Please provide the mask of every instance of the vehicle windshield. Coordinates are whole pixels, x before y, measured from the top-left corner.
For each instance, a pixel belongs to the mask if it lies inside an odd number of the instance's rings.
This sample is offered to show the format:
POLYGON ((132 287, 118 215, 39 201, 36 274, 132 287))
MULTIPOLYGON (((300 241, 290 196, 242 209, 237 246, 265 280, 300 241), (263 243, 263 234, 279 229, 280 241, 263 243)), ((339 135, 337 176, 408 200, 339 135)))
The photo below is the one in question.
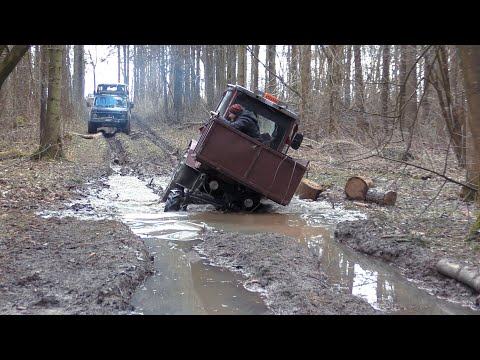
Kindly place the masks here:
POLYGON ((126 98, 118 96, 97 96, 95 99, 95 106, 102 107, 112 107, 125 108, 127 107, 127 103, 126 98))
POLYGON ((257 118, 260 129, 260 133, 262 137, 266 136, 271 139, 271 148, 281 150, 279 147, 283 144, 283 140, 289 128, 294 120, 281 112, 254 99, 242 93, 238 93, 233 103, 238 103, 248 110, 252 111, 257 118))

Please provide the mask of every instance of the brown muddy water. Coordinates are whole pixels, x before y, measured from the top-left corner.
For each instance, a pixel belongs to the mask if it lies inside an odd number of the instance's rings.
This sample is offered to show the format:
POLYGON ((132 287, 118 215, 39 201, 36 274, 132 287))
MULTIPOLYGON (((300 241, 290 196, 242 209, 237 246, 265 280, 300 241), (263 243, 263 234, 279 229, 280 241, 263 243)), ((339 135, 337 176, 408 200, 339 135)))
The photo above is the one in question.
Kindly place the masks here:
MULTIPOLYGON (((211 265, 194 250, 205 230, 246 233, 262 233, 273 232, 290 236, 319 255, 333 286, 345 289, 354 295, 364 298, 375 308, 387 314, 444 315, 478 314, 473 309, 438 299, 408 281, 387 264, 362 254, 357 253, 336 242, 333 237, 334 226, 339 221, 363 218, 361 213, 339 207, 332 208, 328 202, 307 202, 294 198, 288 207, 275 208, 275 213, 257 214, 219 213, 204 207, 198 212, 192 205, 187 212, 163 212, 163 204, 147 185, 136 177, 114 174, 107 181, 108 187, 88 195, 75 212, 49 213, 44 212, 42 216, 78 216, 86 218, 115 218, 127 224, 133 232, 141 238, 154 258, 155 273, 133 295, 131 303, 136 309, 135 314, 155 315, 182 314, 272 314, 264 302, 263 294, 249 291, 244 286, 245 279, 239 274, 211 265)), ((164 187, 168 178, 154 179, 164 187)))

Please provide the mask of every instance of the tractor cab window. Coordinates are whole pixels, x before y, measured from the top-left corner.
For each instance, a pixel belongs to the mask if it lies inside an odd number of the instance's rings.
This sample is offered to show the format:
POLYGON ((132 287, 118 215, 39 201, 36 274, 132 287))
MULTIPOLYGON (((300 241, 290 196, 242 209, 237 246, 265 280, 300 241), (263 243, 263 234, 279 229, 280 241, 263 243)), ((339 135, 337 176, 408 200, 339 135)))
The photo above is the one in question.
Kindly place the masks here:
POLYGON ((285 143, 285 137, 288 130, 290 129, 293 119, 276 109, 266 105, 258 100, 240 92, 239 92, 234 101, 236 103, 241 104, 244 108, 253 112, 257 118, 260 129, 260 134, 263 142, 267 144, 272 148, 281 152, 285 143))
POLYGON ((229 91, 226 91, 220 102, 215 111, 216 112, 221 116, 224 117, 226 116, 226 112, 229 106, 231 100, 233 96, 233 91, 231 90, 227 90, 229 91))

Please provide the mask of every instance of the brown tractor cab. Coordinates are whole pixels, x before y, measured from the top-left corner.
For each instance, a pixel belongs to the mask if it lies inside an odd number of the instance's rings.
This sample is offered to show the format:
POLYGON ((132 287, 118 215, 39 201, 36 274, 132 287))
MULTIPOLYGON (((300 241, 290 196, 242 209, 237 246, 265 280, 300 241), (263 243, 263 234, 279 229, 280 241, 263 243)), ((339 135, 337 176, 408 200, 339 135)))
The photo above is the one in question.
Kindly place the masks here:
POLYGON ((224 211, 254 211, 262 205, 261 200, 267 198, 281 205, 289 204, 308 166, 308 161, 295 159, 287 155, 289 149, 298 149, 303 139, 302 134, 298 133, 299 120, 297 115, 288 109, 288 105, 270 94, 259 91, 253 92, 241 86, 229 84, 215 111, 210 112, 211 116, 206 124, 202 126, 199 138, 191 141, 182 158, 178 163, 162 198, 165 203, 164 211, 186 210, 187 204, 211 204, 224 211), (261 142, 234 128, 218 117, 226 118, 228 108, 234 104, 240 104, 246 109, 254 113, 258 120, 261 136, 261 142))

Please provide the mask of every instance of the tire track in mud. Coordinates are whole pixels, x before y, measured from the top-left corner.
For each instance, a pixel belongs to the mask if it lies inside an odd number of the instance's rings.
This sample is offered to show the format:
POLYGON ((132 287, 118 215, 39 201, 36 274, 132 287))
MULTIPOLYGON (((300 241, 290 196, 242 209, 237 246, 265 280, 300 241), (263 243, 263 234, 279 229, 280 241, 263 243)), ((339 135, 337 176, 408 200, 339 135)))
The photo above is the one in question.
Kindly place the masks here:
POLYGON ((102 131, 103 135, 106 140, 109 147, 109 151, 112 163, 114 164, 123 166, 127 164, 126 156, 126 152, 123 146, 121 141, 115 137, 117 130, 115 130, 112 132, 102 131))
POLYGON ((147 138, 154 144, 157 146, 165 153, 166 157, 173 167, 177 163, 178 157, 178 153, 177 149, 173 146, 166 140, 159 135, 142 119, 138 117, 134 117, 135 122, 137 126, 137 130, 147 138))

